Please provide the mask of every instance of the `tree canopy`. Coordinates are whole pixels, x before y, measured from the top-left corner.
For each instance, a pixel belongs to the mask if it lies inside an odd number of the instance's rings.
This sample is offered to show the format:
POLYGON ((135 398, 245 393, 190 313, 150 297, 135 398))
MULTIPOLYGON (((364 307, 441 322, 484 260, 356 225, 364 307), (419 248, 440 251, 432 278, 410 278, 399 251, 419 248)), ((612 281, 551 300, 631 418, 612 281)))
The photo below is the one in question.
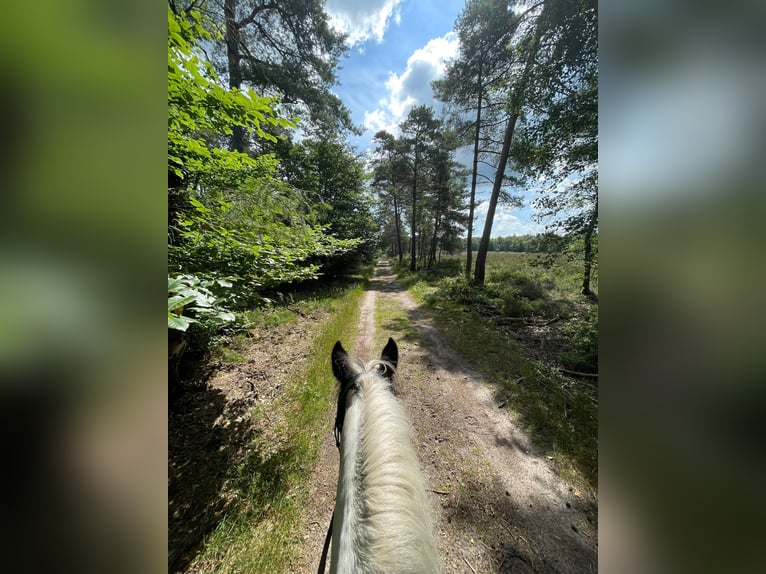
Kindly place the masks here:
MULTIPOLYGON (((591 239, 597 230, 597 86, 598 70, 597 47, 597 6, 595 0, 543 0, 533 3, 492 0, 469 0, 455 25, 461 42, 458 56, 449 64, 444 79, 434 83, 435 94, 446 103, 453 123, 473 145, 471 199, 469 203, 469 237, 471 233, 475 189, 480 162, 488 161, 495 169, 485 224, 476 260, 474 280, 483 284, 486 258, 497 203, 512 185, 536 185, 538 194, 535 204, 538 219, 567 234, 584 238, 583 294, 590 295, 589 278, 595 255, 591 239)), ((467 251, 466 273, 470 273, 471 251, 467 251)))
MULTIPOLYGON (((169 276, 169 326, 186 329, 190 321, 178 322, 179 317, 198 318, 214 305, 233 310, 259 301, 265 291, 295 281, 318 277, 333 260, 354 252, 361 257, 359 249, 375 242, 369 202, 361 191, 365 177, 360 165, 343 146, 303 144, 300 148, 311 151, 300 177, 290 177, 275 153, 244 153, 228 148, 226 139, 239 127, 255 141, 267 141, 274 145, 278 140, 271 128, 290 131, 296 125, 278 113, 278 101, 249 89, 225 88, 201 46, 213 38, 202 13, 191 9, 178 15, 168 8, 168 244, 169 276), (307 185, 312 174, 331 174, 316 185, 307 185), (350 233, 350 229, 366 229, 362 234, 350 233)), ((231 316, 224 312, 212 316, 228 320, 231 316)))
POLYGON ((431 267, 440 249, 445 248, 451 251, 462 233, 465 222, 464 204, 465 169, 453 159, 459 140, 435 114, 433 108, 423 105, 413 107, 400 125, 401 134, 398 138, 385 131, 378 132, 375 137, 376 149, 374 159, 374 186, 387 209, 382 212, 394 221, 386 226, 397 234, 392 242, 392 250, 402 261, 403 255, 403 218, 406 213, 409 224, 409 238, 410 270, 416 270, 419 261, 426 267, 431 267))
MULTIPOLYGON (((194 7, 207 16, 208 26, 217 32, 213 40, 211 56, 219 75, 228 81, 229 88, 239 89, 244 86, 255 89, 259 94, 279 97, 279 108, 288 116, 300 118, 302 131, 316 135, 323 135, 356 131, 347 108, 331 89, 336 82, 336 70, 347 49, 344 36, 330 28, 322 0, 193 0, 188 6, 194 7)), ((243 130, 238 126, 233 129, 230 141, 231 148, 241 151, 258 142, 248 141, 243 130)))

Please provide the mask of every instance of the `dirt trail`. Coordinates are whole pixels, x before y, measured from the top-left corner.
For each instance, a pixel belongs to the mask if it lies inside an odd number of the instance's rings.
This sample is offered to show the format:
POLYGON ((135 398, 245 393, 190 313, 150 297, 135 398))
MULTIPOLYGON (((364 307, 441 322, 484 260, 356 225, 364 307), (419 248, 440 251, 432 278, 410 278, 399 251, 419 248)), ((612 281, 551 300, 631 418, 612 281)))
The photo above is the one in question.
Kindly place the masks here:
MULTIPOLYGON (((585 573, 597 571, 597 520, 594 500, 563 482, 551 469, 544 456, 537 452, 513 420, 512 405, 499 410, 486 383, 444 344, 432 323, 420 312, 412 296, 399 286, 389 266, 384 262, 377 267, 372 283, 362 302, 360 330, 352 351, 364 360, 375 357, 390 333, 397 341, 400 353, 398 391, 413 421, 420 459, 430 485, 445 573, 486 572, 517 573, 585 573), (406 328, 391 322, 382 326, 389 332, 375 334, 375 305, 403 309, 423 344, 407 335, 406 328)), ((303 561, 289 569, 296 572, 315 573, 334 500, 339 458, 330 432, 322 446, 321 458, 310 485, 310 501, 301 543, 303 561)))

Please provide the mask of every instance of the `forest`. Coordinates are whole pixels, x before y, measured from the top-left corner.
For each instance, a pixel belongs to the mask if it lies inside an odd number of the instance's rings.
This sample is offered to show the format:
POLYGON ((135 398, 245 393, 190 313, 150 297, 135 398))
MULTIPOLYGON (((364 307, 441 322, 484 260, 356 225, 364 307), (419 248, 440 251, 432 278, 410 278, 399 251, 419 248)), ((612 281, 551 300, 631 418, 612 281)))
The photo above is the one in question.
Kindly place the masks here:
POLYGON ((268 295, 306 281, 341 273, 386 251, 413 270, 431 267, 441 252, 465 251, 465 274, 478 284, 484 283, 487 251, 560 251, 562 242, 578 241, 582 263, 582 293, 592 296, 591 277, 597 261, 598 200, 597 187, 597 13, 595 2, 546 1, 532 4, 469 0, 455 23, 461 49, 433 90, 443 104, 441 117, 429 106, 414 106, 400 126, 400 135, 379 131, 368 154, 359 153, 347 143, 348 134, 359 133, 344 103, 331 91, 346 48, 343 37, 329 26, 322 2, 294 0, 276 3, 260 0, 170 2, 168 8, 168 322, 172 358, 178 358, 191 339, 202 347, 219 330, 238 321, 238 313, 269 300, 268 295), (493 216, 498 204, 515 205, 520 201, 513 189, 541 181, 535 201, 539 220, 548 223, 550 247, 539 240, 492 237, 493 216), (492 184, 486 221, 481 234, 475 229, 476 189, 483 179, 492 184), (472 165, 463 165, 454 159, 458 148, 471 149, 472 165), (480 166, 491 166, 495 177, 487 178, 480 166))

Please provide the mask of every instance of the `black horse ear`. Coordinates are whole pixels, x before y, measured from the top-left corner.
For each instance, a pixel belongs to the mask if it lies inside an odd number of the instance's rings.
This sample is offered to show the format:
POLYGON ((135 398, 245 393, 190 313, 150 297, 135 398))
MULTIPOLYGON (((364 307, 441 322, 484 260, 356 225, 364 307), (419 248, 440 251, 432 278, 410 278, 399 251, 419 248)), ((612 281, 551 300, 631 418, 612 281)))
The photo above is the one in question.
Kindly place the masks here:
POLYGON ((350 374, 348 366, 348 354, 338 340, 332 350, 331 358, 333 373, 336 378, 342 385, 350 378, 350 374))
POLYGON ((391 338, 389 338, 387 343, 382 352, 381 356, 381 360, 391 363, 396 369, 398 360, 398 348, 396 342, 391 338))

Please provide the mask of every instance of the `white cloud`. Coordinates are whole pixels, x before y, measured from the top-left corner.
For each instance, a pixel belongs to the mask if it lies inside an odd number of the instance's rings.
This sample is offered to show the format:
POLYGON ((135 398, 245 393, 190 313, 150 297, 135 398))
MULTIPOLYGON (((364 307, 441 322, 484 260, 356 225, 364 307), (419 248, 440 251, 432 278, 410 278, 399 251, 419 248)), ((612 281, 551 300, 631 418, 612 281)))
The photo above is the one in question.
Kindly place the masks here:
POLYGON ((365 112, 364 119, 364 125, 366 129, 376 133, 381 130, 385 130, 391 132, 396 126, 389 123, 387 116, 383 110, 378 109, 371 112, 365 112))
MULTIPOLYGON (((498 205, 493 221, 491 237, 502 237, 514 235, 532 235, 545 232, 545 226, 531 221, 524 221, 514 214, 511 209, 501 205, 498 205)), ((484 201, 475 208, 476 221, 474 225, 474 234, 481 237, 486 219, 488 207, 488 201, 484 201)))
POLYGON ((379 102, 380 108, 365 113, 364 128, 374 131, 384 129, 397 134, 399 125, 413 106, 422 104, 431 105, 435 104, 430 83, 444 75, 447 60, 456 56, 459 41, 455 32, 449 32, 445 36, 430 40, 424 47, 417 50, 408 58, 406 69, 401 75, 391 72, 385 84, 387 96, 379 102))
POLYGON ((347 43, 351 46, 363 43, 372 38, 379 42, 381 42, 391 19, 398 25, 401 20, 400 10, 399 6, 402 0, 327 0, 325 8, 330 20, 330 24, 339 31, 348 34, 347 43))

